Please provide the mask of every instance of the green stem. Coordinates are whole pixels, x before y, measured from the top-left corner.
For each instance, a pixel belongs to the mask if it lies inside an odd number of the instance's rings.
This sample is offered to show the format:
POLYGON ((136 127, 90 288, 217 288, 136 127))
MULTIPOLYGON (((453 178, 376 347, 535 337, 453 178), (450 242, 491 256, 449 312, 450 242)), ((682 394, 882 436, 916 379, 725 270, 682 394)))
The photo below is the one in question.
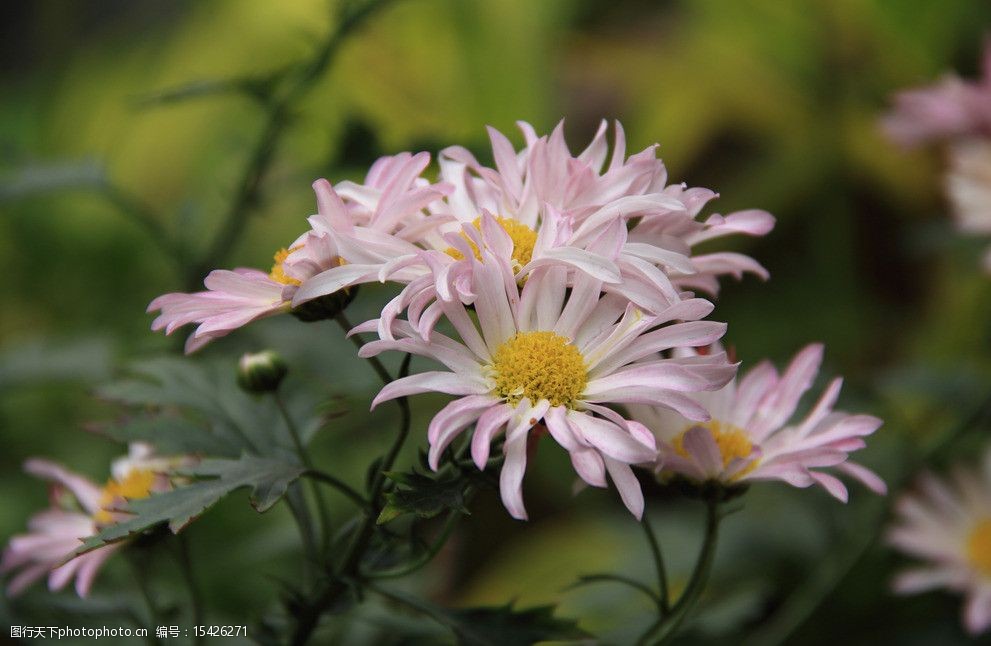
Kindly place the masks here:
POLYGON ((707 507, 705 539, 688 585, 668 614, 660 617, 638 640, 639 645, 660 644, 672 637, 696 604, 704 589, 710 573, 718 539, 718 527, 720 519, 717 501, 707 500, 707 507))
POLYGON ((442 625, 451 629, 458 635, 460 627, 447 616, 431 605, 422 602, 417 598, 395 591, 384 588, 370 582, 365 582, 365 587, 383 597, 399 604, 404 605, 416 611, 424 614, 430 617, 442 625))
POLYGON ((200 261, 191 267, 185 281, 187 290, 195 289, 205 272, 222 263, 233 248, 244 230, 246 218, 259 203, 261 185, 272 163, 277 145, 290 122, 290 109, 293 103, 308 91, 329 65, 345 39, 378 10, 388 4, 391 0, 370 0, 343 15, 334 30, 313 57, 288 84, 281 95, 271 97, 263 126, 242 173, 238 189, 217 232, 200 261))
MULTIPOLYGON (((134 575, 134 579, 147 610, 149 618, 149 623, 153 625, 158 625, 160 621, 160 614, 151 594, 142 564, 138 559, 137 555, 132 552, 127 559, 132 568, 134 575)), ((149 631, 149 635, 148 642, 154 644, 160 644, 160 640, 149 631)))
POLYGON ((315 481, 325 484, 334 488, 354 502, 360 509, 367 509, 370 503, 356 490, 346 483, 334 476, 328 473, 313 469, 309 469, 302 476, 311 478, 315 481))
MULTIPOLYGON (((303 605, 297 612, 295 630, 291 642, 295 646, 301 646, 307 642, 315 629, 321 615, 342 594, 349 589, 349 584, 359 573, 359 566, 374 534, 377 519, 384 505, 382 496, 386 478, 385 473, 391 469, 410 431, 411 413, 407 398, 403 397, 396 400, 401 412, 399 431, 391 447, 384 457, 370 486, 369 500, 371 505, 366 509, 364 518, 344 554, 339 565, 330 575, 330 580, 326 586, 311 603, 303 605)), ((411 355, 406 354, 400 369, 399 379, 408 374, 411 355)), ((391 382, 391 377, 381 364, 373 363, 385 383, 391 382)), ((338 317, 338 321, 347 331, 351 326, 344 317, 338 317)), ((358 336, 359 346, 363 341, 358 336)))
MULTIPOLYGON (((284 421, 298 456, 308 472, 314 471, 314 466, 304 446, 299 432, 279 391, 277 389, 272 395, 284 421)), ((321 491, 315 482, 310 480, 311 490, 317 510, 320 528, 322 552, 327 553, 331 536, 331 525, 326 504, 321 491)))
MULTIPOLYGON (((189 594, 193 626, 204 625, 203 616, 203 606, 202 599, 198 585, 196 584, 193 565, 188 542, 185 533, 180 533, 177 538, 180 569, 189 594)), ((203 637, 199 635, 194 635, 194 643, 202 643, 203 637)))
MULTIPOLYGON (((366 358, 382 381, 386 385, 392 381, 392 378, 388 371, 378 358, 373 356, 366 358)), ((335 320, 344 332, 346 336, 354 327, 342 311, 336 315, 335 320)), ((356 333, 348 337, 351 341, 359 350, 364 346, 366 342, 362 336, 356 333)))
POLYGON ((640 524, 641 524, 649 544, 651 553, 654 563, 658 581, 658 602, 661 615, 667 614, 670 610, 670 606, 667 577, 664 561, 659 542, 645 514, 640 524))

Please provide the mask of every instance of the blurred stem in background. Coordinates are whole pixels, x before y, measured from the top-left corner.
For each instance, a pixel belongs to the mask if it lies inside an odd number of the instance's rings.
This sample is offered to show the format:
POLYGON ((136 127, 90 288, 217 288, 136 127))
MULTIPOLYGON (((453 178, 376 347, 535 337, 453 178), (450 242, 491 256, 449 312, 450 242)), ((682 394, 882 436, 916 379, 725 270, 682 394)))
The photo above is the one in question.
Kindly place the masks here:
MULTIPOLYGON (((277 82, 261 85, 267 90, 263 103, 267 106, 265 122, 239 181, 239 187, 216 234, 199 261, 189 267, 184 280, 184 288, 190 291, 196 289, 205 274, 213 268, 222 264, 244 231, 246 219, 259 202, 262 182, 271 164, 278 143, 291 119, 290 110, 293 103, 307 92, 333 60, 343 41, 377 11, 393 0, 370 0, 359 4, 347 3, 337 25, 310 61, 286 72, 288 79, 285 87, 280 93, 277 82)), ((275 75, 272 80, 281 80, 280 75, 275 75)))

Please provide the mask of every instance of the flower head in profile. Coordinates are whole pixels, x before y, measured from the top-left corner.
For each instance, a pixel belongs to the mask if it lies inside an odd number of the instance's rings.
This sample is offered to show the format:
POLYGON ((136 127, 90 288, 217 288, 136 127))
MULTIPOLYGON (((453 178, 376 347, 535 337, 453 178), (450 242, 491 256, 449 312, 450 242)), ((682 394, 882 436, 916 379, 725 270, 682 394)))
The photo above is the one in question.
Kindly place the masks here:
MULTIPOLYGON (((481 261, 471 255, 475 321, 460 301, 438 301, 432 316, 445 316, 461 338, 450 338, 433 329, 428 336, 408 321, 392 320, 387 328, 391 336, 366 344, 359 354, 368 357, 390 349, 432 358, 447 368, 396 380, 383 388, 372 404, 425 391, 458 396, 434 417, 428 429, 430 467, 436 469, 444 451, 458 435, 474 425, 470 446, 472 458, 480 469, 486 467, 492 442, 504 435, 500 488, 504 504, 514 518, 526 519, 521 486, 528 459, 528 444, 544 430, 569 453, 576 472, 589 486, 606 487, 608 473, 628 509, 639 518, 643 514, 644 499, 631 465, 653 463, 657 456, 653 436, 640 424, 624 419, 609 404, 640 403, 670 408, 693 420, 706 421, 709 413, 689 395, 722 387, 736 371, 723 355, 678 359, 661 357, 661 350, 711 343, 725 332, 725 324, 696 320, 708 315, 713 305, 699 298, 680 301, 659 314, 648 314, 614 294, 602 294, 601 282, 582 275, 572 284, 566 267, 549 266, 533 272, 521 290, 507 261, 483 249, 481 261)), ((356 330, 380 330, 381 321, 369 321, 356 330)))
POLYGON ((185 462, 187 458, 155 456, 148 445, 132 444, 128 455, 115 461, 112 466, 112 475, 102 486, 53 462, 37 459, 27 461, 24 468, 29 473, 53 483, 52 503, 49 508, 34 515, 28 522, 28 533, 11 537, 0 561, 0 573, 12 575, 6 592, 13 597, 47 574, 49 589, 60 590, 75 578, 75 590, 80 597, 87 596, 97 573, 107 558, 123 547, 122 543, 110 544, 77 556, 72 556, 83 540, 98 533, 102 527, 118 522, 128 516, 117 511, 127 500, 144 498, 155 492, 168 490, 171 486, 169 472, 185 462))
POLYGON ((882 120, 882 128, 889 138, 906 147, 910 147, 933 142, 951 142, 958 139, 976 136, 991 137, 991 38, 985 44, 982 62, 982 77, 975 81, 964 80, 953 74, 947 75, 937 83, 930 86, 906 90, 895 95, 893 108, 882 120))
MULTIPOLYGON (((199 324, 186 343, 186 353, 196 351, 207 343, 255 320, 290 312, 302 320, 309 321, 332 317, 348 304, 352 293, 335 288, 322 298, 293 305, 293 299, 311 278, 348 263, 343 254, 354 257, 349 246, 338 247, 340 239, 332 234, 336 227, 353 230, 356 222, 393 231, 397 224, 405 223, 427 203, 441 197, 443 190, 418 177, 430 160, 428 154, 404 154, 379 159, 371 168, 364 184, 341 182, 336 189, 325 180, 314 182, 319 212, 309 218, 311 229, 274 255, 274 263, 269 272, 248 268, 212 271, 205 280, 206 291, 191 293, 172 293, 159 296, 150 303, 148 311, 161 311, 151 326, 153 330, 163 329, 169 334, 187 324, 199 324)), ((362 248, 364 243, 353 239, 352 244, 362 248)), ((357 267, 351 266, 344 270, 353 274, 357 267)))
POLYGON ((833 409, 842 385, 841 377, 832 381, 809 413, 799 421, 790 423, 802 396, 812 385, 822 360, 823 346, 814 343, 799 352, 782 375, 768 362, 761 363, 746 374, 717 391, 695 396, 711 412, 711 419, 700 423, 662 408, 630 406, 632 417, 652 430, 659 439, 661 473, 676 474, 696 483, 715 482, 728 486, 762 480, 780 480, 797 487, 821 486, 844 503, 849 495, 845 485, 827 469, 856 479, 878 493, 886 493, 885 483, 870 470, 849 460, 847 455, 866 446, 863 438, 874 432, 882 423, 880 419, 867 415, 851 415, 833 409))
POLYGON ((945 588, 965 595, 966 601, 963 610, 963 624, 971 634, 986 632, 991 625, 991 450, 985 453, 980 472, 959 467, 948 481, 926 473, 919 478, 917 490, 902 497, 895 503, 896 517, 887 533, 887 542, 902 552, 926 562, 900 573, 894 581, 894 589, 901 594, 911 594, 938 588, 945 588))

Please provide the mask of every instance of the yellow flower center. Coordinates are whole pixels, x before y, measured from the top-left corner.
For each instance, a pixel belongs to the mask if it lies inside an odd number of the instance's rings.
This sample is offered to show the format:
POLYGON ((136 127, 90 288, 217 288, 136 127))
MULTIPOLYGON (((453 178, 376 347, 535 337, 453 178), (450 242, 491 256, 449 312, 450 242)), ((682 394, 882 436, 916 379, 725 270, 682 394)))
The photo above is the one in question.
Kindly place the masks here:
POLYGON ((573 406, 584 390, 587 382, 587 370, 584 358, 577 348, 564 337, 550 331, 519 332, 500 346, 494 354, 491 366, 496 382, 495 392, 514 406, 525 397, 533 404, 542 399, 548 400, 552 406, 573 406))
POLYGON ((966 547, 967 557, 976 570, 985 576, 991 577, 991 518, 984 518, 975 524, 968 537, 966 547))
MULTIPOLYGON (((512 258, 514 271, 518 271, 531 261, 534 246, 537 239, 537 233, 527 226, 512 218, 495 217, 496 221, 511 238, 513 245, 512 258)), ((477 260, 481 261, 481 252, 473 241, 462 231, 461 236, 467 240, 477 260)), ((458 260, 464 259, 464 255, 452 246, 445 250, 447 254, 458 260)), ((480 230, 481 218, 473 220, 473 225, 480 230)))
MULTIPOLYGON (((690 426, 672 441, 672 445, 678 455, 689 459, 689 455, 683 444, 685 434, 691 429, 697 427, 708 429, 717 444, 722 458, 723 468, 727 468, 733 460, 739 458, 747 458, 753 450, 753 446, 745 432, 734 426, 713 419, 705 423, 697 423, 690 426)), ((758 461, 755 460, 733 476, 733 480, 740 478, 756 468, 758 461)))
POLYGON ((94 515, 94 519, 99 523, 109 523, 114 521, 113 511, 117 500, 121 498, 128 499, 140 499, 150 496, 152 486, 154 482, 155 475, 151 470, 135 469, 121 480, 109 479, 102 489, 98 502, 100 508, 94 515))
POLYGON ((284 263, 287 257, 294 251, 301 247, 297 246, 289 249, 283 248, 279 249, 273 256, 274 263, 268 276, 274 281, 286 285, 292 285, 297 286, 301 285, 301 281, 287 275, 284 270, 284 263))

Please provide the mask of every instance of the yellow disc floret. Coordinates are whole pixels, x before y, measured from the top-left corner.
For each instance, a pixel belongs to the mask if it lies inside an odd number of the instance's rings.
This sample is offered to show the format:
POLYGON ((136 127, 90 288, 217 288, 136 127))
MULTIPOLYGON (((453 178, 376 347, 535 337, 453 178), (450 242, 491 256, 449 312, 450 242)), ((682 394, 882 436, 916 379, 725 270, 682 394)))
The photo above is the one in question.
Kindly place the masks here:
POLYGON ((985 576, 991 577, 991 518, 984 518, 975 524, 968 536, 966 547, 967 557, 975 569, 985 576))
POLYGON ((299 248, 298 246, 290 249, 283 248, 276 252, 273 257, 274 263, 268 276, 274 281, 286 285, 290 285, 299 286, 302 282, 287 275, 284 270, 284 262, 291 253, 299 248))
POLYGON ((495 393, 515 405, 525 397, 533 404, 542 399, 548 400, 552 406, 573 406, 584 390, 587 382, 587 370, 584 358, 578 349, 564 337, 550 331, 519 332, 501 345, 494 354, 491 366, 496 382, 495 393))
MULTIPOLYGON (((526 225, 512 218, 495 217, 496 221, 510 237, 513 244, 512 259, 514 271, 518 271, 531 261, 534 246, 537 239, 537 233, 526 225)), ((468 242, 477 260, 481 261, 481 254, 476 244, 472 241, 462 232, 461 234, 468 242)), ((447 254, 458 260, 464 259, 464 255, 455 248, 451 247, 446 250, 447 254)), ((474 226, 480 230, 481 226, 481 218, 476 218, 473 222, 474 226)))
POLYGON ((149 496, 156 476, 151 470, 133 469, 122 480, 109 479, 102 489, 98 502, 100 508, 94 515, 94 519, 99 523, 108 523, 114 520, 113 512, 119 499, 141 499, 149 496))
MULTIPOLYGON (((688 459, 689 455, 683 444, 685 434, 692 428, 701 427, 709 430, 719 448, 724 468, 728 467, 733 460, 739 458, 746 458, 750 456, 753 450, 753 446, 745 432, 737 427, 714 420, 704 423, 693 424, 673 440, 672 445, 675 451, 681 456, 688 459)), ((758 461, 754 460, 742 470, 734 475, 732 479, 740 478, 756 468, 758 461)))

